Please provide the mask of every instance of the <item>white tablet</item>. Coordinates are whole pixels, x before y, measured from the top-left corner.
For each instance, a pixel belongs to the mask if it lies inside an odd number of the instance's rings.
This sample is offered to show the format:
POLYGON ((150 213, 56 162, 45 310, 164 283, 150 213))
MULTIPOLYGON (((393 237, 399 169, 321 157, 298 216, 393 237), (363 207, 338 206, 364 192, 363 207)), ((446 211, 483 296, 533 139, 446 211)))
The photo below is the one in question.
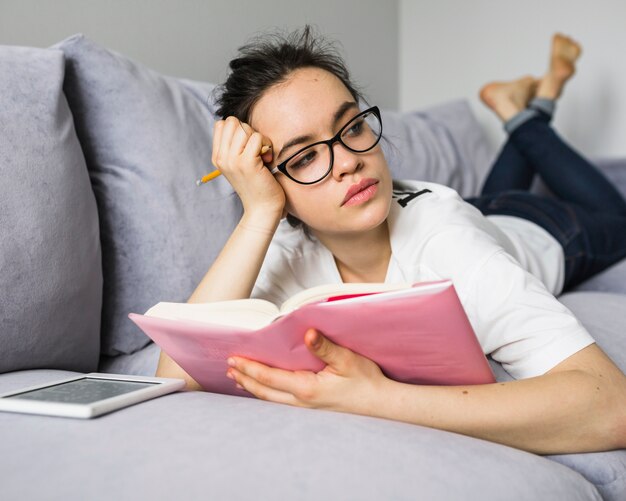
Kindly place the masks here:
POLYGON ((91 418, 184 388, 185 380, 177 379, 98 373, 89 373, 45 384, 25 388, 0 395, 0 411, 14 412, 80 418, 91 418))

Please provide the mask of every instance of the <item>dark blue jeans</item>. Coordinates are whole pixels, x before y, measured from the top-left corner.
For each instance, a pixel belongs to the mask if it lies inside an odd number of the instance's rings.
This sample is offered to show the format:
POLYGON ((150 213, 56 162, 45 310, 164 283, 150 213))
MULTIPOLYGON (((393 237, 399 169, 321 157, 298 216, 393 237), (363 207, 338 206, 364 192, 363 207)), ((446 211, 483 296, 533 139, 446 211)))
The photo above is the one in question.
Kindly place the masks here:
POLYGON ((626 200, 600 171, 565 143, 550 126, 550 116, 540 112, 538 116, 525 122, 511 133, 492 168, 479 197, 465 199, 486 215, 508 215, 520 217, 531 221, 546 229, 562 245, 565 255, 565 291, 613 264, 626 256, 626 200), (528 191, 535 175, 539 175, 555 197, 537 195, 528 191))

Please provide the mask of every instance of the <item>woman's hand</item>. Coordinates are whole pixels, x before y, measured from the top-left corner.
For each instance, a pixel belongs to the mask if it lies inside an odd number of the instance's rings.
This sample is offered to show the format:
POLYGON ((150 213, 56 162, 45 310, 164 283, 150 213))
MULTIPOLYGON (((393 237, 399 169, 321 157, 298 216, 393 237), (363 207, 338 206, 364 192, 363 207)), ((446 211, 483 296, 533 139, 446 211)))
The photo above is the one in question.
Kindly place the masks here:
POLYGON ((332 342, 316 329, 309 329, 305 334, 305 344, 312 353, 327 364, 323 370, 317 373, 306 371, 290 371, 269 367, 261 363, 238 357, 230 357, 227 376, 234 380, 244 389, 258 398, 275 402, 310 408, 319 408, 368 415, 373 415, 377 405, 384 393, 385 385, 390 381, 374 362, 332 342))
POLYGON ((265 215, 278 213, 279 217, 283 213, 285 202, 285 195, 283 189, 265 165, 272 161, 273 153, 271 141, 248 125, 231 116, 214 124, 213 150, 212 159, 213 163, 229 181, 242 200, 245 212, 249 214, 258 212, 265 215))

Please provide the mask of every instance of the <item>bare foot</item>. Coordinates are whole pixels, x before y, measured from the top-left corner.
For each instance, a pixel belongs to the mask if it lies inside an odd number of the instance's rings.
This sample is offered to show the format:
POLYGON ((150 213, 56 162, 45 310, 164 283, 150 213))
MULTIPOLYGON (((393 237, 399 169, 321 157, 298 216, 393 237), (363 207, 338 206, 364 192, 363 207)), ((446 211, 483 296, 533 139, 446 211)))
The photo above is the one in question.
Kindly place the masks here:
POLYGON ((564 35, 556 33, 553 37, 549 69, 540 81, 537 90, 536 97, 551 99, 556 99, 560 96, 565 84, 575 73, 575 63, 582 51, 581 46, 572 39, 564 35))
POLYGON ((519 112, 525 108, 528 102, 534 95, 538 84, 538 80, 531 76, 526 76, 519 79, 508 82, 492 82, 482 87, 480 91, 480 97, 482 101, 498 115, 503 122, 507 121, 519 112))

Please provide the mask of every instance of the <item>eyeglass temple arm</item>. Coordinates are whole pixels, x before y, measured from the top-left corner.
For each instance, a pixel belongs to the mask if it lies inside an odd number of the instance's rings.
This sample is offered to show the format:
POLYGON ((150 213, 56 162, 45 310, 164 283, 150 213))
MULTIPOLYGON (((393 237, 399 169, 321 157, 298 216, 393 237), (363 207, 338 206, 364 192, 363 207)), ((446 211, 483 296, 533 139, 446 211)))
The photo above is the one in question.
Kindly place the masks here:
POLYGON ((275 174, 279 172, 279 171, 278 167, 275 167, 270 170, 270 172, 273 174, 275 174))

